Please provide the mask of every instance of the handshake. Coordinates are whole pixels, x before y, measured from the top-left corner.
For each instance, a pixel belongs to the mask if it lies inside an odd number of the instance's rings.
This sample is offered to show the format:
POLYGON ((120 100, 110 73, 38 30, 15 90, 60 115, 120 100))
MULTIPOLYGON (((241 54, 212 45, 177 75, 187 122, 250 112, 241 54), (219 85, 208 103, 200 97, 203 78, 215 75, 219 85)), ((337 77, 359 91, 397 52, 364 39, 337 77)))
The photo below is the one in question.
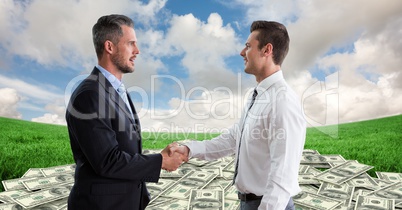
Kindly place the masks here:
POLYGON ((189 155, 189 149, 188 147, 183 145, 179 145, 179 144, 175 142, 170 144, 161 152, 162 158, 162 169, 166 170, 167 171, 174 171, 183 163, 188 161, 189 155))

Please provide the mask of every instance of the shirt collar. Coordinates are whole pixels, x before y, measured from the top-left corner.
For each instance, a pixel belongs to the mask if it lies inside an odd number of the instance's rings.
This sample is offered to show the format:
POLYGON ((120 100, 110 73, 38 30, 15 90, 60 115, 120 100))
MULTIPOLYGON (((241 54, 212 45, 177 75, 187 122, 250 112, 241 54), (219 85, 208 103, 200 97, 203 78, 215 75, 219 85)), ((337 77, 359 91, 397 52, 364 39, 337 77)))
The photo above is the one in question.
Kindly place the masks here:
POLYGON ((283 75, 282 70, 279 70, 266 78, 259 83, 256 88, 258 95, 262 94, 265 91, 271 86, 275 83, 281 80, 283 80, 283 75))
POLYGON ((115 90, 117 91, 117 90, 120 86, 122 82, 118 79, 115 76, 105 69, 98 64, 96 66, 99 70, 112 85, 115 90))

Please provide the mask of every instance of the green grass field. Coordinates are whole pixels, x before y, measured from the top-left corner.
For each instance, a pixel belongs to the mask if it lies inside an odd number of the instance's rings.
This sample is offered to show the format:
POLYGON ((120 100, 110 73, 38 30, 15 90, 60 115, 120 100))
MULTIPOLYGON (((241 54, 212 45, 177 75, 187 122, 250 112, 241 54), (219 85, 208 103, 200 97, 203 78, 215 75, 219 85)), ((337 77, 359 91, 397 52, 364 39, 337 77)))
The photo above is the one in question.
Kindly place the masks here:
MULTIPOLYGON (((333 126, 319 128, 322 129, 332 130, 335 128, 338 132, 337 138, 331 137, 315 128, 308 128, 306 140, 305 149, 313 149, 317 150, 322 154, 340 154, 346 159, 357 160, 362 163, 374 166, 376 167, 368 172, 371 176, 375 177, 375 171, 382 171, 402 173, 402 115, 372 120, 339 125, 337 129, 333 126)), ((70 148, 68 135, 66 126, 61 126, 29 122, 25 121, 5 118, 0 118, 0 180, 6 180, 20 177, 30 168, 40 168, 73 163, 73 158, 70 148)), ((143 133, 143 148, 148 149, 161 149, 171 142, 186 139, 196 139, 198 140, 211 139, 219 134, 192 134, 170 133, 143 133)), ((1 184, 0 191, 3 190, 1 184)))

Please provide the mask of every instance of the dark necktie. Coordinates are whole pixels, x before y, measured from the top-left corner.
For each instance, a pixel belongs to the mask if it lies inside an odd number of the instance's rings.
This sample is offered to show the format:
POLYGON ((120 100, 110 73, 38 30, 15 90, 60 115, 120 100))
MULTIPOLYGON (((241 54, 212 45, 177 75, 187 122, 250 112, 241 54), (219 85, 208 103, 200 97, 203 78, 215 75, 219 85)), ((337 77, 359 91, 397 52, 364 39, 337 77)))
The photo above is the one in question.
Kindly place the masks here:
POLYGON ((241 142, 242 135, 244 128, 245 125, 245 121, 248 115, 249 110, 251 109, 253 105, 257 95, 258 95, 258 93, 256 89, 254 89, 254 91, 251 102, 250 101, 250 105, 247 111, 246 115, 244 119, 243 126, 241 132, 239 143, 237 158, 236 166, 235 169, 234 176, 232 184, 234 184, 238 173, 239 158, 241 142))

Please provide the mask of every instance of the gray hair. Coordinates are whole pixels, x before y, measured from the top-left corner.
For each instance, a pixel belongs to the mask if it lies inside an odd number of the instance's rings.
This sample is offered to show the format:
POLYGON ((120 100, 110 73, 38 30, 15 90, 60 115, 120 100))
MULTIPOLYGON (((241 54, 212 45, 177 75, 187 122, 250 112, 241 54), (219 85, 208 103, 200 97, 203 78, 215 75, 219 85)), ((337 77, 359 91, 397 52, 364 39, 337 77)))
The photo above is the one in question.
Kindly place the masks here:
POLYGON ((130 27, 134 27, 134 23, 132 19, 126 16, 122 15, 113 14, 111 15, 103 16, 98 19, 97 23, 93 26, 92 30, 93 40, 94 45, 97 56, 99 58, 101 57, 104 51, 104 45, 105 41, 110 40, 114 44, 118 44, 119 40, 123 33, 121 26, 125 25, 130 27))

